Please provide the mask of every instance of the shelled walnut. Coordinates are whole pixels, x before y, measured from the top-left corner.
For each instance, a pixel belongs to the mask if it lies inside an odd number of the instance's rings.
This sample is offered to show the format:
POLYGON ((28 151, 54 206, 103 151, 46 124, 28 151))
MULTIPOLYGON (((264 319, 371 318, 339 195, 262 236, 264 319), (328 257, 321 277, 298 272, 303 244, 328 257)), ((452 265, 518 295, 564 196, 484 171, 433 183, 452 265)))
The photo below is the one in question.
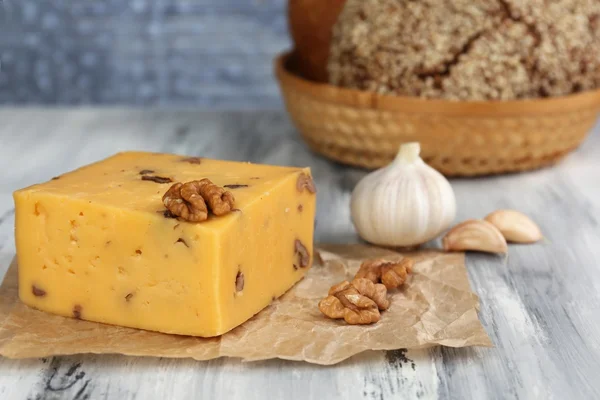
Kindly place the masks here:
POLYGON ((380 321, 380 314, 379 310, 386 310, 389 306, 389 301, 387 298, 387 289, 381 284, 375 284, 367 279, 359 278, 352 281, 352 283, 345 281, 332 287, 329 291, 329 295, 319 303, 319 308, 322 313, 332 319, 343 319, 349 324, 370 324, 380 321))
POLYGON ((389 308, 390 302, 387 296, 388 289, 395 289, 402 285, 406 280, 414 265, 414 261, 405 257, 399 262, 386 261, 382 259, 368 260, 362 263, 352 282, 344 281, 330 288, 328 296, 319 302, 319 309, 326 316, 333 319, 343 319, 349 324, 371 324, 379 321, 381 317, 380 312, 389 308))
POLYGON ((234 198, 231 193, 216 185, 208 179, 204 178, 205 179, 192 181, 185 183, 174 183, 164 195, 162 199, 165 206, 172 214, 190 222, 200 222, 207 219, 209 209, 214 215, 221 216, 231 211, 234 207, 234 198))
POLYGON ((400 286, 406 281, 408 274, 410 274, 414 265, 414 260, 407 258, 405 258, 398 262, 393 262, 380 259, 376 260, 368 260, 362 263, 356 275, 356 278, 365 278, 375 283, 382 282, 389 291, 400 286))

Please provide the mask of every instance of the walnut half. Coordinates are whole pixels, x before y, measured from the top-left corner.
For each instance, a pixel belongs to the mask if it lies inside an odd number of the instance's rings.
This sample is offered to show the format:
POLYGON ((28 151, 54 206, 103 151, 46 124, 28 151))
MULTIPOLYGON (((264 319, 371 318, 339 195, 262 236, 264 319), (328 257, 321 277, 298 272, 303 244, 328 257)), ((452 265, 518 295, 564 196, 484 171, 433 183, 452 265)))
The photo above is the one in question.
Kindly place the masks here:
POLYGON ((368 260, 362 263, 356 275, 356 278, 364 278, 376 283, 382 282, 389 291, 400 286, 406 281, 408 274, 410 274, 414 265, 414 260, 407 258, 405 258, 398 262, 385 261, 384 259, 368 260))
POLYGON ((332 287, 329 292, 329 296, 322 300, 319 304, 319 308, 322 313, 328 317, 334 319, 343 319, 349 324, 371 324, 380 321, 380 314, 379 310, 386 310, 389 306, 389 301, 387 298, 387 291, 384 285, 380 284, 376 284, 366 279, 359 278, 352 281, 352 283, 345 281, 332 287))
POLYGON ((383 259, 369 260, 362 263, 352 282, 345 281, 331 287, 327 297, 319 302, 319 309, 326 316, 333 319, 343 319, 349 324, 370 324, 380 321, 380 312, 389 308, 390 302, 387 296, 387 290, 397 288, 405 282, 414 265, 414 261, 408 258, 404 258, 399 262, 388 261, 383 259))
POLYGON ((162 199, 165 206, 170 213, 185 220, 192 222, 200 222, 207 219, 209 209, 214 215, 221 216, 233 210, 234 206, 234 198, 231 193, 216 185, 206 178, 205 179, 192 181, 185 183, 174 183, 164 195, 162 199))
POLYGON ((297 181, 297 185, 296 185, 298 192, 302 192, 306 189, 309 193, 313 194, 317 192, 316 187, 313 180, 311 176, 303 172, 298 175, 297 181))

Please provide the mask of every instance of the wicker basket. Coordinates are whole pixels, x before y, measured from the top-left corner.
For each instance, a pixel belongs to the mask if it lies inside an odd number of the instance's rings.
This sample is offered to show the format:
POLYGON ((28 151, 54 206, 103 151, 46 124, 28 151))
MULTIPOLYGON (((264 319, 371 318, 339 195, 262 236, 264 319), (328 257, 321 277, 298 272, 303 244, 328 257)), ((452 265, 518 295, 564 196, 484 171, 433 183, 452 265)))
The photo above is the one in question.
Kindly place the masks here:
POLYGON ((547 99, 498 102, 457 102, 382 95, 364 91, 344 89, 330 85, 311 82, 296 75, 288 64, 289 54, 283 54, 275 60, 276 75, 280 83, 286 105, 292 119, 311 149, 339 162, 369 168, 380 167, 392 161, 401 142, 420 141, 422 148, 422 155, 426 162, 446 175, 455 176, 472 176, 529 170, 553 164, 580 145, 593 126, 600 112, 600 90, 562 97, 547 99))

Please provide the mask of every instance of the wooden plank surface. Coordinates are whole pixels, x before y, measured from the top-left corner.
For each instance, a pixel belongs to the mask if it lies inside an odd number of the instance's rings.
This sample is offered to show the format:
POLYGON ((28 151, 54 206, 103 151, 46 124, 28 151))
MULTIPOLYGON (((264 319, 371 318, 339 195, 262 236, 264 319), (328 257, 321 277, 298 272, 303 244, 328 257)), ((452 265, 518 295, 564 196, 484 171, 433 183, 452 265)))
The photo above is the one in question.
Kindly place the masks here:
MULTIPOLYGON (((451 181, 457 195, 460 219, 483 216, 496 208, 514 207, 534 217, 546 235, 545 243, 529 246, 511 246, 509 258, 469 254, 468 263, 471 284, 482 300, 481 318, 496 347, 491 349, 468 348, 464 349, 435 348, 427 350, 364 353, 332 368, 277 360, 246 364, 229 358, 205 362, 113 356, 79 356, 17 361, 0 358, 0 399, 253 399, 272 398, 301 399, 480 398, 505 399, 600 398, 600 262, 600 138, 598 126, 583 147, 555 168, 520 175, 451 181)), ((105 157, 117 151, 133 149, 161 151, 276 164, 311 166, 319 188, 317 240, 342 243, 357 241, 349 216, 350 191, 365 172, 345 167, 310 154, 283 112, 219 112, 79 109, 49 111, 7 108, 0 110, 0 226, 0 276, 4 273, 14 255, 12 191, 105 157)))

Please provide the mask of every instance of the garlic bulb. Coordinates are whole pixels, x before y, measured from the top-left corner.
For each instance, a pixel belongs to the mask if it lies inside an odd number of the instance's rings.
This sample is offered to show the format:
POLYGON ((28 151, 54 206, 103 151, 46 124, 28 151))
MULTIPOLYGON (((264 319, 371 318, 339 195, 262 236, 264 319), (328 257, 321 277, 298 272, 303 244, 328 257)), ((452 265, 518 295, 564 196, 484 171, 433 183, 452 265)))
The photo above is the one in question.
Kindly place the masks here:
POLYGON ((401 146, 397 156, 393 162, 387 166, 371 173, 363 178, 354 189, 351 200, 351 213, 353 222, 359 234, 365 240, 376 245, 407 247, 417 246, 435 238, 450 226, 456 216, 456 203, 454 193, 449 183, 444 176, 429 166, 419 157, 420 149, 419 143, 408 143, 401 146))

